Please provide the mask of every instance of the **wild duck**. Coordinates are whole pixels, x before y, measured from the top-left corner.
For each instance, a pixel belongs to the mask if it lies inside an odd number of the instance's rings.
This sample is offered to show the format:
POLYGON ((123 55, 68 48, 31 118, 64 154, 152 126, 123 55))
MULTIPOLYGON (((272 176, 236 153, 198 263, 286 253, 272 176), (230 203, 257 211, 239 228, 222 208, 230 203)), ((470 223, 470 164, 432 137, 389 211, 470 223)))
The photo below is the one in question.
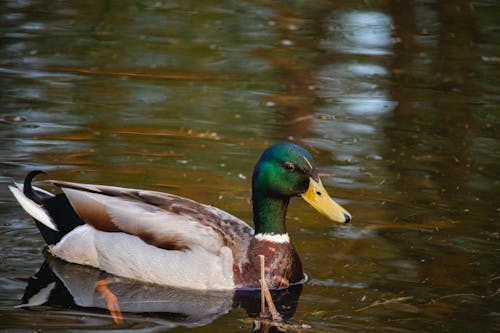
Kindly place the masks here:
POLYGON ((302 265, 298 255, 290 241, 286 228, 286 212, 291 197, 300 196, 319 212, 335 222, 348 223, 352 216, 330 197, 322 184, 312 157, 303 147, 290 143, 280 143, 266 149, 255 166, 252 181, 252 196, 254 229, 241 220, 217 208, 175 195, 153 191, 52 180, 46 181, 61 188, 62 193, 54 194, 32 185, 32 180, 41 171, 34 171, 28 174, 23 184, 8 186, 19 203, 34 219, 52 255, 72 263, 91 266, 116 275, 151 283, 194 289, 258 289, 260 273, 259 255, 265 255, 265 277, 268 287, 272 289, 282 288, 299 283, 304 279, 302 265))

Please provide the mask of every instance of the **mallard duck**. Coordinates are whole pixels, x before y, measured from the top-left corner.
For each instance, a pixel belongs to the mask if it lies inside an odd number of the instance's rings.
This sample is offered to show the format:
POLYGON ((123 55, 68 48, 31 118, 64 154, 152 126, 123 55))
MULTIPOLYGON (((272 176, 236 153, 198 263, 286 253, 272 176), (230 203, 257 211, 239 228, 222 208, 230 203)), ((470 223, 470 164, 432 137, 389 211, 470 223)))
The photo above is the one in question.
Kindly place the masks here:
POLYGON ((259 289, 260 263, 257 255, 265 255, 265 277, 268 287, 272 289, 283 288, 303 281, 304 275, 300 259, 289 239, 286 228, 286 213, 290 198, 300 196, 319 212, 335 222, 348 223, 352 216, 330 197, 321 182, 312 157, 303 147, 290 143, 280 143, 266 149, 255 166, 252 182, 252 196, 254 229, 241 220, 217 208, 175 195, 160 192, 100 185, 82 184, 56 180, 46 181, 61 188, 62 192, 56 195, 31 185, 32 179, 41 171, 34 171, 28 174, 23 185, 17 184, 9 187, 21 206, 34 218, 51 254, 71 263, 92 266, 115 275, 156 284, 195 289, 259 289))

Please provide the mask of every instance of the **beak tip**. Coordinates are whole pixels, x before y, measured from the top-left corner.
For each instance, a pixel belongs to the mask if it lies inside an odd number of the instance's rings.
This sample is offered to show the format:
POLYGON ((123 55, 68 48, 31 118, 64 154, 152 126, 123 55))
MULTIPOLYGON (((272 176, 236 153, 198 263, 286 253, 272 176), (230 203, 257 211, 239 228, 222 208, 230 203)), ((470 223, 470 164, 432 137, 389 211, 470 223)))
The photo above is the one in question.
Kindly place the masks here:
POLYGON ((347 213, 343 213, 345 221, 343 222, 347 224, 348 223, 350 223, 351 218, 347 213))

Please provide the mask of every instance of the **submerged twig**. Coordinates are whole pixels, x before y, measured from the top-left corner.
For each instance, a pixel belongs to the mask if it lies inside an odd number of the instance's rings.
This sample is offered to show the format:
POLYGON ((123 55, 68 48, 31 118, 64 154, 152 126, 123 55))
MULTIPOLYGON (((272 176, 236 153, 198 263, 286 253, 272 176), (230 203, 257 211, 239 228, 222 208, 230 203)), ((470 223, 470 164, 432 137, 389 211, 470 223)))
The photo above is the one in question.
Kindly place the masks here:
POLYGON ((278 328, 282 330, 300 332, 304 332, 309 329, 311 329, 311 325, 305 324, 292 324, 281 321, 282 322, 278 322, 264 318, 257 319, 252 320, 249 318, 242 320, 246 323, 253 323, 255 327, 254 328, 254 332, 269 332, 272 327, 278 328))
POLYGON ((495 297, 496 295, 500 293, 500 288, 498 288, 495 292, 489 295, 480 295, 473 293, 459 293, 447 295, 442 296, 437 299, 441 300, 446 299, 448 298, 463 297, 473 297, 480 298, 482 299, 495 297))
POLYGON ((262 298, 266 300, 268 305, 269 311, 274 322, 275 321, 282 321, 282 318, 280 314, 277 310, 272 299, 272 297, 266 282, 265 281, 265 259, 263 255, 259 255, 260 262, 261 276, 259 280, 261 287, 261 316, 265 316, 265 302, 263 302, 262 298))
POLYGON ((399 303, 407 301, 413 298, 412 296, 406 296, 404 297, 400 297, 394 298, 387 300, 378 300, 369 305, 359 309, 355 310, 355 312, 358 312, 363 311, 370 308, 378 306, 391 304, 395 303, 399 303))
POLYGON ((260 263, 260 280, 259 280, 261 287, 261 309, 260 316, 263 317, 265 316, 265 312, 266 308, 265 303, 265 294, 263 286, 262 288, 263 282, 264 280, 265 282, 265 259, 263 255, 259 255, 260 263))
POLYGON ((123 71, 102 71, 94 70, 86 68, 77 68, 53 67, 52 70, 64 72, 81 74, 88 75, 93 75, 116 76, 132 78, 156 79, 179 80, 203 81, 210 80, 225 80, 229 79, 229 75, 213 75, 193 73, 170 72, 158 73, 138 73, 123 71))

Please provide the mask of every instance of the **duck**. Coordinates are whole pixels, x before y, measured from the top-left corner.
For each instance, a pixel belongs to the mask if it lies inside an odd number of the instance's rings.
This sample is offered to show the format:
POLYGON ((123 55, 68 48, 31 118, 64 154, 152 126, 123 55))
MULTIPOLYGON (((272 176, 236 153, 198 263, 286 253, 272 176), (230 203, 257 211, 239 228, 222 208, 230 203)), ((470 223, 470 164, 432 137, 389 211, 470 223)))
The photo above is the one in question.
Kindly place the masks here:
POLYGON ((16 183, 8 187, 20 205, 34 220, 48 248, 50 254, 71 263, 93 267, 114 275, 153 284, 200 290, 261 289, 259 278, 263 273, 268 289, 280 289, 303 283, 305 276, 300 258, 289 238, 286 226, 286 213, 291 198, 299 196, 320 213, 334 222, 347 223, 351 221, 351 214, 330 197, 322 183, 312 156, 305 148, 290 142, 282 142, 269 147, 263 152, 255 166, 252 178, 252 203, 254 228, 240 219, 218 208, 169 193, 104 185, 85 184, 58 180, 44 181, 62 190, 56 194, 32 185, 34 177, 43 172, 36 170, 29 173, 22 184, 16 183), (261 272, 259 256, 265 256, 265 270, 261 272))

